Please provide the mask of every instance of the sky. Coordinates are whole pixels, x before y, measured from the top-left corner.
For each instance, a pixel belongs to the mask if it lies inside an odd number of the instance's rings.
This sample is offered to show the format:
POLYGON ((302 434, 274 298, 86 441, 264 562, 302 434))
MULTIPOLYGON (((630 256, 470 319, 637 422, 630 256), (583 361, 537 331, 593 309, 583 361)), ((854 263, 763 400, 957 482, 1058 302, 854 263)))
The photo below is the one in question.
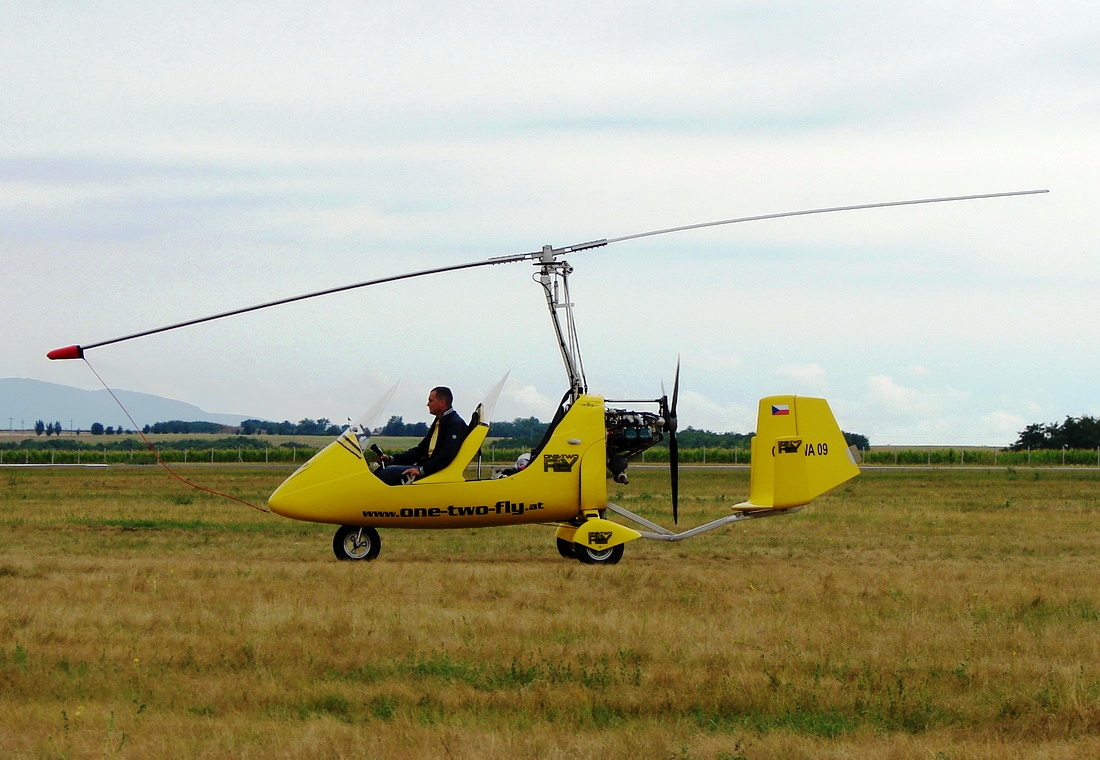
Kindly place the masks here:
MULTIPOLYGON (((94 343, 204 315, 384 276, 706 221, 832 206, 1047 188, 1043 195, 859 211, 739 224, 634 240, 572 255, 571 293, 589 387, 606 398, 657 398, 681 364, 679 425, 724 432, 754 430, 757 398, 779 392, 826 397, 844 429, 867 435, 873 445, 1008 445, 1027 424, 1100 413, 1096 342, 1100 175, 1100 5, 1088 2, 561 2, 537 5, 509 2, 25 2, 0 0, 0 374, 95 389, 100 384, 85 362, 45 359, 57 346, 94 343)), ((448 384, 466 413, 509 371, 495 418, 550 417, 568 385, 532 265, 519 262, 366 288, 90 350, 86 359, 112 388, 169 396, 211 411, 277 419, 357 418, 397 382, 387 413, 424 421, 428 388, 448 384)))

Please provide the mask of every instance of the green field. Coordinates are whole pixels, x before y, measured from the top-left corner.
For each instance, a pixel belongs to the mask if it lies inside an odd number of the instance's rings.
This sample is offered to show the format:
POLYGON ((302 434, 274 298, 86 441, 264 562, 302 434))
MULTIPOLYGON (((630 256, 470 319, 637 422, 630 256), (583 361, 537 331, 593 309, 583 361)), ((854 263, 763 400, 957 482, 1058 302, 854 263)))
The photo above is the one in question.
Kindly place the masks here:
MULTIPOLYGON (((151 434, 145 438, 158 449, 159 457, 170 463, 299 463, 333 441, 332 436, 282 435, 237 436, 216 434, 151 434)), ((859 453, 864 463, 872 466, 1091 467, 1100 468, 1100 449, 1042 449, 1015 451, 999 447, 963 446, 875 446, 859 453)), ((34 436, 24 431, 10 432, 0 431, 0 464, 154 464, 156 458, 141 437, 133 434, 125 435, 34 436)), ((746 464, 752 459, 749 448, 686 447, 680 445, 679 462, 686 464, 746 464)), ((530 449, 507 439, 488 437, 482 449, 484 463, 490 465, 513 462, 519 454, 530 449)), ((370 441, 388 452, 402 451, 416 444, 420 439, 413 437, 374 436, 370 441)), ((640 454, 641 463, 667 463, 669 452, 666 445, 658 445, 640 454)))
MULTIPOLYGON (((616 567, 592 567, 558 557, 549 528, 539 526, 442 532, 382 531, 382 556, 373 563, 336 562, 330 551, 332 527, 293 522, 187 488, 154 467, 2 468, 0 477, 0 756, 19 758, 149 757, 332 758, 342 757, 739 758, 1072 758, 1100 756, 1100 472, 1093 470, 970 469, 870 470, 796 515, 743 523, 679 544, 634 541, 616 567)), ((682 472, 681 527, 714 519, 747 494, 747 472, 713 468, 682 472)), ((291 467, 190 466, 182 474, 202 484, 260 504, 291 467)), ((667 472, 634 470, 630 487, 613 487, 612 501, 667 524, 667 472)))

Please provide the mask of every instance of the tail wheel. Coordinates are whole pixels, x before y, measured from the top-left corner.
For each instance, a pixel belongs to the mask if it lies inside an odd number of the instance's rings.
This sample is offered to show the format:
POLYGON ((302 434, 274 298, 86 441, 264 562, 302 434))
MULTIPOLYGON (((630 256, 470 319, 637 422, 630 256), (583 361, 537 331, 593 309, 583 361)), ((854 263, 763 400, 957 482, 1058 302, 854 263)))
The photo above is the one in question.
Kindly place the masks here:
POLYGON ((381 541, 378 533, 373 527, 341 526, 336 532, 333 539, 333 551, 338 560, 373 560, 379 555, 381 541))
POLYGON ((593 549, 581 544, 573 544, 576 558, 582 563, 592 565, 613 565, 618 563, 624 555, 624 544, 619 544, 607 549, 593 549))

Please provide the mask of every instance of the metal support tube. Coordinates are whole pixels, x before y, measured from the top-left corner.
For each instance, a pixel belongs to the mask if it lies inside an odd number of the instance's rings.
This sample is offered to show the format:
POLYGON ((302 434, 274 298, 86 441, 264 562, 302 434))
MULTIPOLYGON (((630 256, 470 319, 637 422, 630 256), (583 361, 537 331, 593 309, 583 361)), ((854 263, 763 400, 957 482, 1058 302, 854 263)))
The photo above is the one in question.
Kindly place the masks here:
POLYGON ((552 261, 548 263, 543 262, 538 279, 544 290, 552 323, 569 380, 571 390, 575 397, 587 392, 587 386, 579 356, 579 345, 569 296, 567 278, 572 268, 566 261, 552 261), (563 328, 559 311, 565 311, 565 327, 563 328))
POLYGON ((730 515, 679 533, 675 533, 618 505, 608 502, 606 506, 610 510, 655 532, 640 532, 643 538, 668 542, 674 542, 690 538, 716 529, 732 523, 750 519, 754 519, 795 513, 801 510, 802 506, 783 509, 778 509, 743 511, 730 515))

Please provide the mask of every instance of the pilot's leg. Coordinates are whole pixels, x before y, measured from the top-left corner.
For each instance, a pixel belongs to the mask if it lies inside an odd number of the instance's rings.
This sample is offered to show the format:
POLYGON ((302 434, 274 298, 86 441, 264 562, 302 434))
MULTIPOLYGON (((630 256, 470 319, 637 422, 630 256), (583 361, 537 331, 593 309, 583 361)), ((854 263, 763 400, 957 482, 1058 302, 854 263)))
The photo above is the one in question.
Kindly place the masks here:
POLYGON ((400 485, 403 481, 402 477, 405 470, 409 468, 409 465, 390 465, 376 469, 375 473, 382 481, 388 485, 400 485))

